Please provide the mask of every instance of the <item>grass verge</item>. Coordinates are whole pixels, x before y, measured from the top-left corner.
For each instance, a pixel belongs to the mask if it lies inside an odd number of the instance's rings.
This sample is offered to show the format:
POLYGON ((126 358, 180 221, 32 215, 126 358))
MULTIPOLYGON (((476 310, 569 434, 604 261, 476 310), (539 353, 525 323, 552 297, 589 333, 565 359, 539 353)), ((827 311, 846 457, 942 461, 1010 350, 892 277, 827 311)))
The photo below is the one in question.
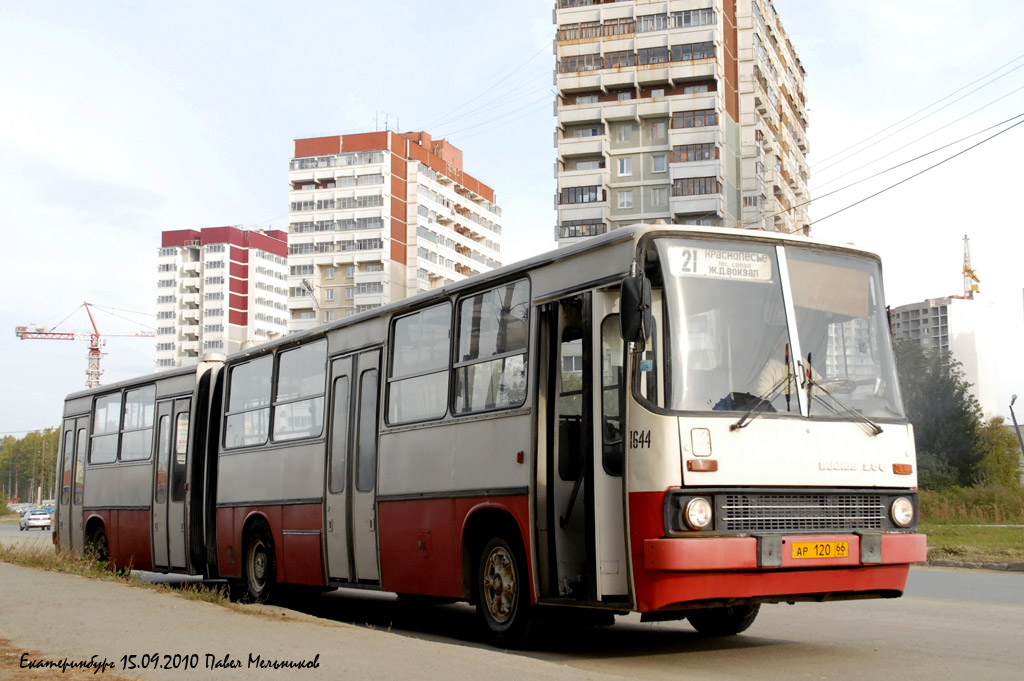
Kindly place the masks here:
POLYGON ((1024 527, 1009 527, 986 525, 921 522, 918 529, 927 536, 929 560, 944 559, 973 562, 1005 563, 1024 562, 1024 527))
POLYGON ((174 585, 143 582, 136 573, 125 570, 114 570, 104 562, 95 560, 87 555, 75 555, 66 549, 55 550, 48 545, 42 546, 30 546, 26 544, 14 544, 12 545, 0 545, 0 561, 31 568, 123 583, 128 585, 171 593, 190 599, 243 610, 245 607, 231 601, 228 595, 226 586, 189 583, 174 585))

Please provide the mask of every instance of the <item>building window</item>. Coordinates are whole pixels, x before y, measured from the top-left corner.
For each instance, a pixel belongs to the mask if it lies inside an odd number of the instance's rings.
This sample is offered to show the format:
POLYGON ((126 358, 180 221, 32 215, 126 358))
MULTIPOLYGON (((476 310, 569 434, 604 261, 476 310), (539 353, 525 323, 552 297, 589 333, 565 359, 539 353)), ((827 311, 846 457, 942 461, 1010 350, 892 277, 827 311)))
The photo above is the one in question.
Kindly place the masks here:
POLYGON ((575 128, 570 131, 566 130, 565 138, 583 138, 600 136, 602 133, 600 129, 596 127, 584 127, 582 128, 575 128))
POLYGON ((324 273, 324 277, 329 280, 334 279, 335 271, 334 267, 326 267, 324 273))
POLYGON ((713 42, 698 43, 672 46, 671 51, 671 57, 672 61, 685 61, 709 58, 714 58, 714 47, 713 42))
POLYGON ((346 278, 352 278, 354 275, 355 271, 355 267, 353 266, 350 266, 346 267, 346 278))
POLYGON ((617 94, 617 101, 627 101, 632 99, 632 91, 622 91, 617 94))
POLYGON ((598 95, 577 95, 575 98, 575 105, 588 104, 596 104, 598 101, 598 95))
POLYGON ((673 113, 671 127, 674 129, 713 126, 717 124, 717 117, 715 109, 708 109, 704 110, 700 110, 680 112, 673 113))
POLYGON ((706 143, 704 144, 680 145, 673 147, 673 162, 690 162, 711 160, 719 157, 718 150, 713 143, 706 143))
POLYGON ((333 301, 335 297, 335 290, 332 288, 328 288, 324 290, 325 292, 325 301, 333 301))
POLYGON ((652 155, 652 172, 656 173, 665 172, 667 168, 666 161, 666 155, 662 154, 652 155))
POLYGON ((667 140, 666 121, 655 121, 650 124, 650 134, 652 142, 663 142, 667 140))
POLYGON ((652 190, 652 205, 656 207, 663 207, 667 205, 668 201, 668 187, 654 187, 652 190))
POLYGON ((717 194, 721 192, 721 185, 716 177, 705 177, 701 178, 690 178, 678 179, 673 182, 673 196, 687 196, 717 194))
POLYGON ((593 236, 606 233, 607 229, 603 221, 592 219, 587 220, 566 220, 561 223, 559 231, 559 238, 569 238, 593 236))
POLYGON ((372 263, 366 265, 364 269, 367 272, 383 272, 383 265, 380 263, 372 263))
POLYGON ((637 50, 637 63, 641 65, 651 64, 668 63, 670 56, 669 48, 664 46, 659 47, 644 48, 637 50))
POLYGON ((632 176, 632 158, 619 158, 618 161, 618 176, 632 176))
POLYGON ((633 205, 633 190, 622 190, 617 193, 618 205, 618 209, 632 209, 633 205))
POLYGON ((631 140, 631 124, 627 123, 622 123, 617 125, 617 141, 622 142, 627 142, 631 140))
POLYGON ((583 187, 568 187, 562 189, 560 203, 565 204, 583 203, 598 202, 603 200, 601 188, 597 186, 587 186, 583 187))
POLYGON ((665 96, 665 91, 662 87, 657 89, 653 89, 650 96, 653 98, 659 98, 665 96))

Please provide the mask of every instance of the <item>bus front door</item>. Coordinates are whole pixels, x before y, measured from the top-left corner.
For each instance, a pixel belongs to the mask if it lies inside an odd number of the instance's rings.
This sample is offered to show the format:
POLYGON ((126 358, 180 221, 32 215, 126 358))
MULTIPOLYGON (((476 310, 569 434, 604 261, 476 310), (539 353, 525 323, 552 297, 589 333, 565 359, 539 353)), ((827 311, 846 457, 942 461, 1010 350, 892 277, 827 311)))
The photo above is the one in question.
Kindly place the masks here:
POLYGON ((60 493, 57 511, 57 534, 58 544, 73 551, 80 551, 84 546, 83 514, 82 509, 84 494, 84 467, 88 438, 88 417, 80 417, 76 419, 66 419, 63 425, 60 472, 60 493))
POLYGON ((547 460, 546 489, 548 540, 547 552, 549 577, 545 596, 587 602, 596 601, 596 593, 592 406, 593 396, 591 294, 585 293, 565 298, 549 306, 545 327, 548 367, 542 374, 547 382, 546 388, 547 460))
POLYGON ((379 388, 379 349, 338 358, 331 364, 332 400, 325 497, 325 535, 328 576, 330 580, 370 583, 379 581, 375 505, 379 388))

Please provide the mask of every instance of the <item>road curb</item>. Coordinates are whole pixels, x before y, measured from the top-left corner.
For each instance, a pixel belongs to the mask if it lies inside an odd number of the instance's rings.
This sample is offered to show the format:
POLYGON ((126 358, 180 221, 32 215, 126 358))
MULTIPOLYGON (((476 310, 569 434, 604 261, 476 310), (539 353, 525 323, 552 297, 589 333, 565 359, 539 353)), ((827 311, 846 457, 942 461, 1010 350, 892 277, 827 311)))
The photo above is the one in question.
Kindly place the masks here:
POLYGON ((1003 563, 961 561, 944 559, 936 559, 927 562, 927 565, 937 567, 948 567, 968 569, 981 569, 1011 572, 1024 572, 1024 562, 1003 563))

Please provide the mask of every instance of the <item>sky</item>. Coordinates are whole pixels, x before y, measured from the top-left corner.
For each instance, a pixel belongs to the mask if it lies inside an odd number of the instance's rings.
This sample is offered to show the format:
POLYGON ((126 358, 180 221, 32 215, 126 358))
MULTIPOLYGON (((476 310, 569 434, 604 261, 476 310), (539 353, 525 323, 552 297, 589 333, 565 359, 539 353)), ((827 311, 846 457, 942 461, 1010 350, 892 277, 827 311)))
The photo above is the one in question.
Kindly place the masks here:
MULTIPOLYGON (((156 257, 161 231, 226 225, 287 229, 287 168, 296 138, 364 132, 377 129, 424 130, 463 149, 465 171, 494 188, 505 215, 505 258, 515 260, 554 248, 553 0, 485 4, 472 0, 372 3, 343 0, 302 7, 284 2, 53 2, 0 4, 0 235, 0 296, 0 435, 59 425, 63 396, 85 387, 86 341, 18 341, 12 327, 42 325, 72 331, 89 330, 81 302, 102 306, 95 318, 102 334, 132 333, 154 327, 156 257)), ((1024 392, 1024 374, 1015 345, 1024 334, 1024 220, 1014 198, 1023 188, 1024 125, 1000 133, 1024 115, 1024 4, 1010 0, 812 2, 776 0, 775 7, 807 73, 811 177, 813 237, 867 248, 882 255, 888 302, 893 306, 962 292, 963 234, 970 235, 972 265, 981 278, 979 300, 1000 322, 992 337, 1001 393, 1024 392), (900 163, 905 165, 843 189, 900 163), (924 169, 962 151, 932 171, 924 169)), ((110 337, 103 357, 104 384, 153 372, 153 339, 110 337)))

